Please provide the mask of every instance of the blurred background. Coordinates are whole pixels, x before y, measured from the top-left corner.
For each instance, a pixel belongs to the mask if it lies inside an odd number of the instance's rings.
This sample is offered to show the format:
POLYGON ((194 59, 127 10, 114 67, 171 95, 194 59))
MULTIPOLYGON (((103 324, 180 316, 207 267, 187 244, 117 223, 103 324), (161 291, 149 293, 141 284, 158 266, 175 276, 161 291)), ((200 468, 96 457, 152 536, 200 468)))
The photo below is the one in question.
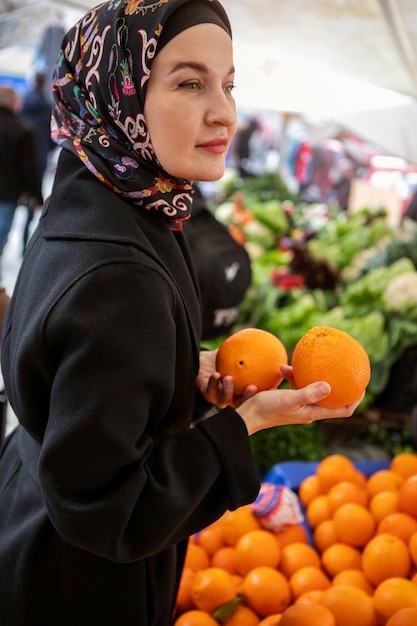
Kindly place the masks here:
MULTIPOLYGON (((235 93, 242 127, 255 117, 259 127, 252 140, 254 147, 251 166, 255 173, 278 168, 292 189, 298 185, 288 164, 297 146, 305 141, 311 149, 324 147, 339 156, 346 155, 368 171, 367 177, 377 187, 393 188, 406 205, 417 186, 417 63, 417 10, 414 0, 258 0, 223 0, 233 26, 237 87, 235 93)), ((40 70, 51 76, 61 39, 66 30, 94 4, 96 0, 63 0, 59 2, 22 0, 0 0, 0 83, 11 82, 23 94, 32 76, 40 70)))

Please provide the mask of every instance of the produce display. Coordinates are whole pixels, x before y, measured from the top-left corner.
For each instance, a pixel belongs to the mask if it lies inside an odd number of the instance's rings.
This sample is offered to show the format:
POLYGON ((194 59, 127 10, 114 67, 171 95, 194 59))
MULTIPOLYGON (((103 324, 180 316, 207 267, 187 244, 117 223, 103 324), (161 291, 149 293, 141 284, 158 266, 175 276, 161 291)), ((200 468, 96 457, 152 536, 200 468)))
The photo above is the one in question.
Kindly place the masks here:
POLYGON ((366 208, 352 215, 326 205, 308 205, 296 202, 277 175, 270 174, 254 179, 247 179, 238 190, 229 182, 228 198, 214 209, 216 217, 224 223, 249 252, 252 263, 253 281, 241 308, 240 325, 261 328, 279 336, 290 356, 298 340, 313 326, 330 326, 347 332, 361 344, 369 356, 372 372, 363 408, 369 406, 386 387, 391 369, 408 347, 417 345, 417 223, 407 218, 398 229, 389 225, 383 209, 366 208))
MULTIPOLYGON (((300 203, 289 191, 278 175, 273 173, 251 179, 230 179, 212 209, 216 216, 247 249, 251 258, 253 279, 242 305, 236 328, 254 327, 266 330, 279 337, 286 349, 290 362, 295 345, 308 330, 317 326, 329 326, 346 332, 360 343, 368 355, 371 366, 371 375, 364 399, 355 413, 361 414, 377 405, 379 398, 390 392, 390 411, 411 412, 413 399, 417 401, 417 390, 410 390, 414 374, 417 346, 417 223, 407 218, 396 229, 387 222, 384 208, 366 208, 352 215, 328 205, 300 203), (407 357, 404 373, 399 372, 399 385, 404 388, 400 399, 397 390, 390 387, 393 370, 407 357)), ((315 460, 325 457, 327 451, 320 425, 314 423, 306 427, 289 426, 258 433, 250 439, 256 462, 261 470, 266 471, 275 463, 288 459, 315 460)), ((390 455, 415 444, 411 428, 402 429, 400 435, 391 440, 391 431, 383 427, 367 428, 366 435, 387 448, 390 455)), ((207 343, 208 348, 218 347, 224 338, 207 343)))
POLYGON ((304 521, 286 522, 274 530, 262 524, 257 503, 226 512, 219 520, 190 537, 174 615, 174 626, 316 626, 416 626, 417 608, 417 453, 397 454, 384 468, 365 474, 346 455, 334 454, 317 463, 313 472, 304 478, 292 492, 304 515, 304 521))

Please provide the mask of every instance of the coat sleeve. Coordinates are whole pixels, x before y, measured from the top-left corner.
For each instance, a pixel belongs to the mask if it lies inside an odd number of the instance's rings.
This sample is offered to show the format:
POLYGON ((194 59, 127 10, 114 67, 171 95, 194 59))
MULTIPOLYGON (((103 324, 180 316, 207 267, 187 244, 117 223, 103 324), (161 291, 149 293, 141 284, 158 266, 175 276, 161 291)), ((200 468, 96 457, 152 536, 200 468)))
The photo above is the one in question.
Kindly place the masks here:
POLYGON ((131 562, 157 552, 183 539, 212 522, 225 511, 253 501, 258 493, 259 480, 253 463, 245 424, 234 410, 226 409, 193 428, 174 427, 189 418, 196 368, 185 323, 184 305, 173 287, 162 273, 127 264, 123 267, 101 268, 79 280, 52 309, 41 334, 48 354, 53 354, 56 368, 51 387, 49 415, 40 455, 39 474, 41 489, 51 521, 64 540, 80 548, 118 562, 131 562))

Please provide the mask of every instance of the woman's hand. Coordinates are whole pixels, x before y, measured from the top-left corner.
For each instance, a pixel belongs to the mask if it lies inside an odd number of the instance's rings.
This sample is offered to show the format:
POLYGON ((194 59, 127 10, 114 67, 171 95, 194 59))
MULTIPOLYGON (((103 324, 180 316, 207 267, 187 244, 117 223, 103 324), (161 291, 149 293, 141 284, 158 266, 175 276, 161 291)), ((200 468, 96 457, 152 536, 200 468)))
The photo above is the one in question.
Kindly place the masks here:
POLYGON ((355 402, 345 406, 333 409, 317 406, 315 403, 323 399, 329 395, 331 388, 327 382, 319 381, 311 384, 303 388, 297 389, 294 382, 291 366, 281 366, 281 374, 289 381, 290 389, 273 390, 260 392, 243 404, 237 411, 244 421, 250 435, 260 430, 280 425, 295 424, 305 424, 320 420, 350 417, 363 399, 364 394, 355 402))
POLYGON ((256 394, 258 390, 255 385, 249 385, 245 390, 241 397, 234 394, 234 379, 230 376, 226 376, 222 379, 220 373, 216 371, 216 360, 217 350, 212 351, 204 351, 200 352, 200 367, 196 382, 196 388, 202 395, 206 401, 221 408, 226 406, 239 407, 242 403, 256 394))
POLYGON ((329 395, 331 389, 328 383, 319 381, 300 389, 296 388, 293 376, 293 367, 286 365, 281 366, 281 374, 289 383, 289 389, 275 389, 258 392, 256 385, 249 385, 241 396, 235 396, 234 391, 234 382, 232 376, 227 376, 222 379, 220 374, 215 371, 216 351, 205 351, 200 354, 200 368, 196 383, 196 387, 209 403, 221 407, 230 406, 235 407, 245 423, 250 435, 260 430, 280 425, 293 424, 305 424, 319 420, 350 417, 362 400, 363 396, 354 403, 334 410, 318 406, 314 403, 329 395))

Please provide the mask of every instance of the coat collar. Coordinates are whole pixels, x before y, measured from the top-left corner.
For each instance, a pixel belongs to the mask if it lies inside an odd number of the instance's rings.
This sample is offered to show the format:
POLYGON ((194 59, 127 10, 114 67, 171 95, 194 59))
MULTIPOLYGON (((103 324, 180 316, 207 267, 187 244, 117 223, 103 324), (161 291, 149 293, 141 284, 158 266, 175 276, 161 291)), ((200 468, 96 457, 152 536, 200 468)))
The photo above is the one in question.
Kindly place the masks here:
POLYGON ((59 158, 52 194, 45 202, 40 222, 43 236, 48 240, 60 240, 99 241, 133 246, 157 263, 175 284, 184 303, 195 344, 195 354, 198 361, 201 327, 201 316, 198 296, 199 290, 185 238, 181 232, 172 231, 167 221, 159 214, 142 209, 123 199, 94 178, 82 164, 70 152, 62 151, 59 158))

